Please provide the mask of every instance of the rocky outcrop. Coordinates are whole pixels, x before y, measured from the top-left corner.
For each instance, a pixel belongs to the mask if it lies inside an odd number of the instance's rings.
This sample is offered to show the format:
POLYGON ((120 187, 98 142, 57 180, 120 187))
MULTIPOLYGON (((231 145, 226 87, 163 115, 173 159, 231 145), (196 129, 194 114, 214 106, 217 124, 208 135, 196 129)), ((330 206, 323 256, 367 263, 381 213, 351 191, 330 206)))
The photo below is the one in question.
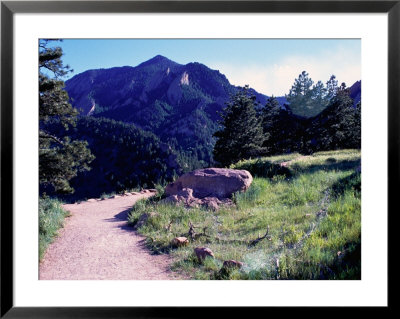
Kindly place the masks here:
POLYGON ((206 169, 200 169, 186 174, 177 179, 174 183, 167 185, 165 192, 168 197, 163 201, 176 204, 182 203, 188 207, 195 207, 204 206, 212 210, 218 210, 221 205, 233 205, 231 198, 233 193, 240 191, 245 191, 250 185, 252 181, 252 176, 248 171, 240 170, 217 168, 210 168, 206 169))
POLYGON ((182 75, 180 82, 181 85, 189 85, 189 74, 186 72, 185 71, 182 75))

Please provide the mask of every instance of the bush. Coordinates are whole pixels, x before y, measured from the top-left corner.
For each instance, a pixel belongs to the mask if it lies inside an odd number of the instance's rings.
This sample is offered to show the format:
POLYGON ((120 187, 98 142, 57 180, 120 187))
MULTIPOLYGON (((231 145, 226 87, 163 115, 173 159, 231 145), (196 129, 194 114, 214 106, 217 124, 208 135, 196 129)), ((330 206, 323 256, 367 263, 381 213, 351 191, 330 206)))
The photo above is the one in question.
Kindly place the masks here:
POLYGON ((58 230, 63 226, 65 216, 66 218, 70 214, 62 208, 62 204, 60 201, 46 197, 41 197, 43 198, 39 198, 39 262, 43 259, 45 253, 48 246, 54 239, 57 235, 58 230))
POLYGON ((236 164, 232 165, 231 164, 231 168, 245 170, 249 171, 253 177, 257 177, 272 178, 278 175, 288 177, 292 175, 290 170, 286 167, 279 165, 281 164, 274 163, 265 159, 256 159, 258 160, 241 161, 236 164))

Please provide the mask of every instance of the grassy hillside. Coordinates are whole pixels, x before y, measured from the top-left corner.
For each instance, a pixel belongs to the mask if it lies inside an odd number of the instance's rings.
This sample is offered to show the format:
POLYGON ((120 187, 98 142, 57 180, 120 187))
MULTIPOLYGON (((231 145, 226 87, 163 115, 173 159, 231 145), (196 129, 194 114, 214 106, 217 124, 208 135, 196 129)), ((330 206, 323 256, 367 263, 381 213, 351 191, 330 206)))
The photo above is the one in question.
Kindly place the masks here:
POLYGON ((249 170, 255 178, 250 188, 244 193, 235 194, 234 198, 235 206, 221 209, 215 212, 202 209, 189 209, 159 203, 160 197, 140 202, 133 208, 129 218, 130 224, 135 224, 141 214, 148 212, 159 213, 150 217, 145 225, 139 228, 139 232, 147 237, 146 242, 151 249, 159 253, 169 253, 174 259, 173 269, 182 272, 195 279, 361 279, 361 179, 360 166, 361 154, 357 149, 316 153, 310 157, 297 154, 271 157, 240 162, 231 167, 249 170), (170 243, 173 238, 179 236, 188 236, 190 222, 195 226, 196 239, 190 241, 186 247, 172 248, 170 243), (208 246, 214 253, 216 259, 206 259, 203 263, 199 263, 193 252, 193 247, 208 246), (223 261, 233 259, 244 263, 241 270, 221 271, 223 261))

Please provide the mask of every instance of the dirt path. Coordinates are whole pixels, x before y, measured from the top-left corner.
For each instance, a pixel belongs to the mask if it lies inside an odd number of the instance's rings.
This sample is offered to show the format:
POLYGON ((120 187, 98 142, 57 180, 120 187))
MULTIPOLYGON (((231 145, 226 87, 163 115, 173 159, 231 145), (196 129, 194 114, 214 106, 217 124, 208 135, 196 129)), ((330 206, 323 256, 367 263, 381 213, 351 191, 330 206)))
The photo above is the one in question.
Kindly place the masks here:
POLYGON ((307 156, 300 156, 296 158, 289 161, 284 162, 280 163, 280 166, 285 167, 286 167, 297 161, 299 161, 307 159, 313 157, 309 155, 305 155, 307 156))
POLYGON ((66 218, 65 226, 59 232, 59 237, 50 245, 40 266, 39 279, 70 280, 145 280, 154 279, 158 280, 179 279, 177 275, 169 271, 170 259, 165 255, 153 255, 144 247, 144 237, 140 236, 127 225, 127 216, 130 209, 135 202, 141 198, 152 196, 150 192, 142 192, 100 201, 94 199, 78 204, 63 205, 65 209, 71 213, 70 217, 66 218))

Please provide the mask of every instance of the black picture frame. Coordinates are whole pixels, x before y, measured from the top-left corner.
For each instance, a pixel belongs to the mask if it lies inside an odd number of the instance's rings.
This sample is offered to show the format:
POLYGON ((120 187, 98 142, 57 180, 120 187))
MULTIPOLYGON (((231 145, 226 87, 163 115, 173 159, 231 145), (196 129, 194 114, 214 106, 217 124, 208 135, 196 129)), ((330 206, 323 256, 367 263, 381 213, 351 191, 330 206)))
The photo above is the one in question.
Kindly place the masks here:
MULTIPOLYGON (((154 318, 163 317, 168 318, 187 317, 197 313, 197 310, 173 307, 167 308, 117 307, 80 307, 37 307, 31 308, 15 307, 13 301, 13 133, 13 21, 15 13, 99 13, 154 12, 165 13, 238 12, 255 13, 259 12, 280 13, 388 13, 388 19, 388 175, 388 225, 393 225, 393 214, 398 212, 397 197, 400 184, 399 161, 400 127, 398 123, 400 116, 400 0, 392 1, 273 1, 1 1, 1 282, 1 318, 146 318, 154 318)), ((235 309, 218 308, 203 312, 226 316, 239 314, 235 309)), ((389 252, 394 243, 392 232, 388 228, 388 244, 389 252)), ((290 307, 299 315, 308 313, 309 309, 290 307)), ((390 312, 392 303, 389 296, 388 307, 379 308, 390 312)), ((330 312, 339 315, 342 310, 331 307, 330 312)), ((267 313, 276 312, 276 308, 270 308, 267 313)), ((259 308, 252 308, 251 311, 259 311, 259 308)), ((327 308, 319 309, 325 312, 327 308)))

